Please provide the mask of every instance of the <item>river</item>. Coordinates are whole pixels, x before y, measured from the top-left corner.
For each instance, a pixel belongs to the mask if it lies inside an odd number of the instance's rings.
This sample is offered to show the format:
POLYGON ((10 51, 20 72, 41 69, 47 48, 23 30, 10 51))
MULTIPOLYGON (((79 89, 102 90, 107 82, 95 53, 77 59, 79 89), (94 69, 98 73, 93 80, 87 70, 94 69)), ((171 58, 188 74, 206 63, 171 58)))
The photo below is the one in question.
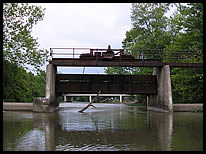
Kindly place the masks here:
POLYGON ((146 107, 130 106, 122 104, 113 104, 93 103, 96 108, 90 107, 82 113, 77 112, 88 104, 85 103, 60 103, 60 110, 55 113, 38 113, 19 111, 9 111, 3 112, 3 151, 48 151, 52 150, 59 151, 135 151, 203 151, 203 113, 185 112, 163 113, 158 112, 146 111, 146 107))

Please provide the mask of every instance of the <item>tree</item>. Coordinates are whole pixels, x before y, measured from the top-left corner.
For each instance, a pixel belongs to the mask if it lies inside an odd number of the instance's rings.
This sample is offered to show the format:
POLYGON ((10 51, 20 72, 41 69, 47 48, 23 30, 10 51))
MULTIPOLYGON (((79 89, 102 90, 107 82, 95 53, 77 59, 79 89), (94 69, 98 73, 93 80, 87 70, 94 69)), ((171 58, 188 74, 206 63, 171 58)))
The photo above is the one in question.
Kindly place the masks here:
POLYGON ((15 101, 16 99, 15 100, 16 95, 14 90, 15 88, 15 79, 16 75, 15 75, 18 68, 16 65, 17 64, 12 64, 5 60, 3 60, 3 99, 6 99, 8 101, 15 101))
MULTIPOLYGON (((168 45, 170 41, 170 37, 171 33, 168 31, 169 27, 168 23, 169 19, 166 15, 166 14, 169 9, 169 4, 165 3, 135 3, 133 4, 132 5, 132 12, 131 19, 133 27, 131 33, 134 33, 133 40, 134 44, 132 44, 132 46, 128 46, 131 48, 133 46, 133 48, 154 49, 163 49, 167 43, 168 45)), ((127 40, 126 38, 123 42, 124 47, 127 47, 126 40, 127 40)))
POLYGON ((47 60, 48 56, 48 50, 42 49, 38 49, 39 45, 37 41, 37 39, 33 38, 31 34, 33 26, 39 21, 43 20, 45 10, 38 6, 29 5, 28 3, 4 3, 3 6, 3 59, 8 61, 8 62, 17 64, 17 66, 23 66, 26 68, 28 67, 25 65, 30 65, 34 66, 35 70, 38 71, 40 70, 40 66, 44 65, 47 60))
POLYGON ((18 67, 15 63, 9 63, 8 61, 4 60, 3 61, 3 99, 4 101, 19 102, 32 102, 33 98, 34 97, 38 97, 45 96, 46 75, 45 71, 43 71, 41 70, 39 74, 35 75, 30 72, 27 73, 25 69, 21 66, 18 67))
POLYGON ((32 101, 32 93, 30 84, 32 79, 27 75, 26 71, 23 67, 19 67, 14 63, 9 63, 9 62, 4 60, 3 63, 3 99, 6 101, 20 101, 25 102, 32 101))
POLYGON ((179 4, 175 6, 177 6, 177 11, 172 19, 171 18, 172 22, 176 25, 176 30, 178 30, 177 35, 178 33, 177 37, 174 38, 172 43, 170 44, 169 48, 174 47, 172 48, 185 49, 192 49, 196 50, 197 49, 202 50, 203 48, 203 4, 201 3, 190 3, 186 5, 179 4))
POLYGON ((203 103, 203 77, 202 70, 201 68, 185 69, 179 68, 175 68, 171 70, 172 89, 173 101, 175 103, 203 103))
POLYGON ((46 72, 41 70, 40 73, 34 76, 32 82, 33 83, 32 86, 33 88, 32 93, 33 97, 41 97, 45 96, 45 92, 46 80, 46 72))
MULTIPOLYGON (((197 57, 192 57, 187 61, 190 62, 194 62, 194 60, 192 59, 196 59, 195 63, 196 62, 203 62, 202 52, 203 50, 203 4, 201 3, 190 3, 186 5, 178 4, 177 5, 177 11, 173 18, 171 20, 176 27, 176 37, 173 38, 171 43, 166 47, 169 49, 178 49, 182 50, 186 49, 195 50, 200 55, 197 57)), ((173 97, 175 103, 181 102, 192 103, 199 103, 203 102, 203 72, 202 68, 184 69, 179 68, 175 68, 171 70, 172 89, 173 97)))
POLYGON ((104 68, 104 72, 108 74, 130 74, 129 67, 109 67, 105 69, 104 68))

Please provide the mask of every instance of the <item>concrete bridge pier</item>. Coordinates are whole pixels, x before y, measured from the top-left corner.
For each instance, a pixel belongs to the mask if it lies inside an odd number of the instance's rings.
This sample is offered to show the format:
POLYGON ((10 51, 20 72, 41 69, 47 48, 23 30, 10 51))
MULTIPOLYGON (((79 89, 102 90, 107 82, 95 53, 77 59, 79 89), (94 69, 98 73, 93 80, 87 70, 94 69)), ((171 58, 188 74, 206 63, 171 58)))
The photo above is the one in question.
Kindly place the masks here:
POLYGON ((150 110, 162 112, 173 112, 173 108, 172 91, 171 82, 170 71, 170 67, 169 65, 165 65, 161 67, 155 67, 153 71, 153 75, 157 75, 158 90, 158 94, 152 95, 147 96, 147 110, 150 110))
POLYGON ((45 97, 38 97, 33 99, 33 111, 36 112, 54 112, 59 109, 59 102, 58 104, 56 94, 55 87, 55 83, 56 77, 57 67, 52 64, 48 64, 46 70, 46 82, 45 97))

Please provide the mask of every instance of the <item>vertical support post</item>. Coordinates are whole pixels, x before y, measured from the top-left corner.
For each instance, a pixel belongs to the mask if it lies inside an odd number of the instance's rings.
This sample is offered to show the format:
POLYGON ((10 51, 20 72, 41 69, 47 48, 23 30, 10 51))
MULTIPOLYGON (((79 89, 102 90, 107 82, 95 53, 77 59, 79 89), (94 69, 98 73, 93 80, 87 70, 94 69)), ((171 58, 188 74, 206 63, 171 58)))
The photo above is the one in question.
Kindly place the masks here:
POLYGON ((73 49, 73 60, 74 58, 74 47, 73 49))
POLYGON ((89 95, 89 100, 90 104, 92 101, 92 97, 93 96, 89 95))
POLYGON ((120 104, 122 101, 122 95, 120 95, 120 104))
POLYGON ((46 76, 46 89, 45 93, 46 99, 47 97, 50 103, 48 104, 53 103, 55 104, 56 98, 55 89, 55 85, 56 73, 57 69, 56 66, 53 65, 53 64, 49 64, 47 65, 46 76))
POLYGON ((64 93, 64 102, 66 102, 66 95, 64 93))
POLYGON ((158 94, 154 95, 152 95, 148 96, 147 101, 147 109, 149 110, 153 110, 163 112, 173 112, 173 108, 172 91, 171 82, 170 71, 170 67, 169 65, 165 65, 162 67, 155 67, 153 71, 153 75, 157 75, 158 90, 158 94))

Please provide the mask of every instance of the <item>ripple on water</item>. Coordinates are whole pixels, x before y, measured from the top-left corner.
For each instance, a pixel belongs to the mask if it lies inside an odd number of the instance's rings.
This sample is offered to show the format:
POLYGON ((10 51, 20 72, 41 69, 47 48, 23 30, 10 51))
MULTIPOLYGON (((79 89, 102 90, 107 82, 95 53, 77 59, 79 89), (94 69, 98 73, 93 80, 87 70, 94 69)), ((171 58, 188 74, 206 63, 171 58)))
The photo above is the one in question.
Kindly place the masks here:
POLYGON ((81 147, 80 145, 76 146, 69 144, 65 144, 67 145, 60 145, 56 146, 56 151, 117 151, 120 149, 117 149, 114 145, 110 144, 105 145, 107 144, 83 144, 81 147))

